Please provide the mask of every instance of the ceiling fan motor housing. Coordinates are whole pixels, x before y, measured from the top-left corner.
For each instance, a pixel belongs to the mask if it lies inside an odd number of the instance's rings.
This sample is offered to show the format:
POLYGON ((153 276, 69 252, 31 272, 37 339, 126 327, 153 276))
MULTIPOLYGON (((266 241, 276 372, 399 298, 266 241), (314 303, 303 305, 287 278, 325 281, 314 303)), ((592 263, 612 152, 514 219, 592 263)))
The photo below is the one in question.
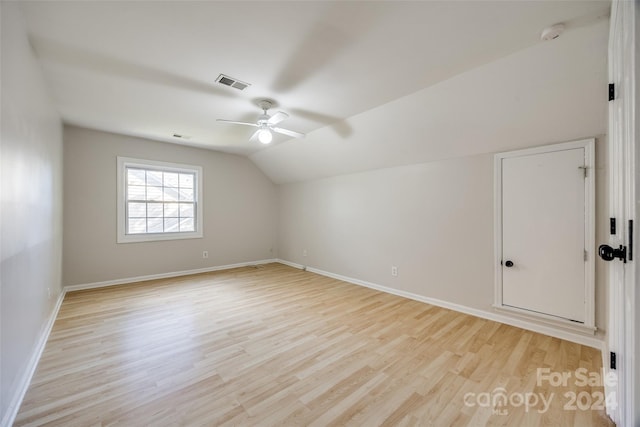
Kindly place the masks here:
POLYGON ((262 99, 257 103, 264 112, 258 118, 256 123, 245 122, 217 119, 217 121, 256 127, 259 128, 250 139, 252 140, 256 137, 262 144, 267 144, 271 142, 273 137, 273 132, 286 135, 290 137, 301 138, 305 136, 304 134, 275 126, 290 116, 287 113, 280 111, 272 115, 268 114, 268 110, 275 106, 275 102, 267 99, 262 99))

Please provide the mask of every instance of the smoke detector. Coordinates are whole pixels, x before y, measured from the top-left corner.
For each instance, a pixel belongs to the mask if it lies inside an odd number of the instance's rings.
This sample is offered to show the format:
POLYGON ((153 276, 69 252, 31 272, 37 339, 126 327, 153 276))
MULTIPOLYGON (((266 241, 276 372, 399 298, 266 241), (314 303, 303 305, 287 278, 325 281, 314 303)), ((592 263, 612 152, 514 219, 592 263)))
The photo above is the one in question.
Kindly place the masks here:
POLYGON ((546 41, 555 39, 559 37, 563 32, 565 28, 565 24, 559 23, 546 28, 542 31, 541 36, 541 40, 546 41))

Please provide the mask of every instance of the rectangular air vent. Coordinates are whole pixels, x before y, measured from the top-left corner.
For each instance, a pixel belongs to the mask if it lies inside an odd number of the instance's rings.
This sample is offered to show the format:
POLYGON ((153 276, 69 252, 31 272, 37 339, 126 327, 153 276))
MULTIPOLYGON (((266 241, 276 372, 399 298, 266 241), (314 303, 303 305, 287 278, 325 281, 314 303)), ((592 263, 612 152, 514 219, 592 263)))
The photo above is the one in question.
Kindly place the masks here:
POLYGON ((223 74, 220 74, 216 80, 218 83, 235 88, 239 90, 243 90, 249 86, 250 86, 250 84, 243 82, 239 80, 223 74))

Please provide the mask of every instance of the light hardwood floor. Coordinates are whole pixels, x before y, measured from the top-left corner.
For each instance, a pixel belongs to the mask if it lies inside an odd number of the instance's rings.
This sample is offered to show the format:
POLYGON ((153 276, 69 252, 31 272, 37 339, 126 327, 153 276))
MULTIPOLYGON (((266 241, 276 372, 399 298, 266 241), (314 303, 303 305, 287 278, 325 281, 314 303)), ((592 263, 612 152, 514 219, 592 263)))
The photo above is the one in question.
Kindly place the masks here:
POLYGON ((595 373, 601 368, 599 350, 346 283, 278 264, 250 267, 198 275, 67 293, 34 377, 14 425, 92 426, 97 425, 150 426, 196 425, 354 425, 365 426, 532 425, 569 426, 610 425, 602 410, 566 410, 567 393, 582 393, 581 406, 602 392, 602 388, 576 385, 574 373, 579 367, 595 373), (537 384, 537 368, 549 368, 550 372, 573 373, 566 387, 537 384), (540 393, 552 403, 546 412, 542 402, 529 409, 519 405, 524 395, 532 404, 540 393), (495 408, 486 399, 503 393, 512 403, 495 408))

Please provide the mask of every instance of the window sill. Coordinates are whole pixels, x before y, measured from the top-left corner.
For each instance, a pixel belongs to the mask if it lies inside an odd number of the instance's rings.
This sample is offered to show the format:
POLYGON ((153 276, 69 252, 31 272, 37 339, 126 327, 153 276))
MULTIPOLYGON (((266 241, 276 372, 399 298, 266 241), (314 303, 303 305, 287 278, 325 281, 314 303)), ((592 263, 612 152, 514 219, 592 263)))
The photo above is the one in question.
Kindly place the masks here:
POLYGON ((135 243, 146 242, 161 241, 176 240, 193 239, 202 238, 204 234, 196 232, 191 233, 171 233, 143 234, 121 235, 118 236, 117 241, 118 244, 125 243, 135 243))

